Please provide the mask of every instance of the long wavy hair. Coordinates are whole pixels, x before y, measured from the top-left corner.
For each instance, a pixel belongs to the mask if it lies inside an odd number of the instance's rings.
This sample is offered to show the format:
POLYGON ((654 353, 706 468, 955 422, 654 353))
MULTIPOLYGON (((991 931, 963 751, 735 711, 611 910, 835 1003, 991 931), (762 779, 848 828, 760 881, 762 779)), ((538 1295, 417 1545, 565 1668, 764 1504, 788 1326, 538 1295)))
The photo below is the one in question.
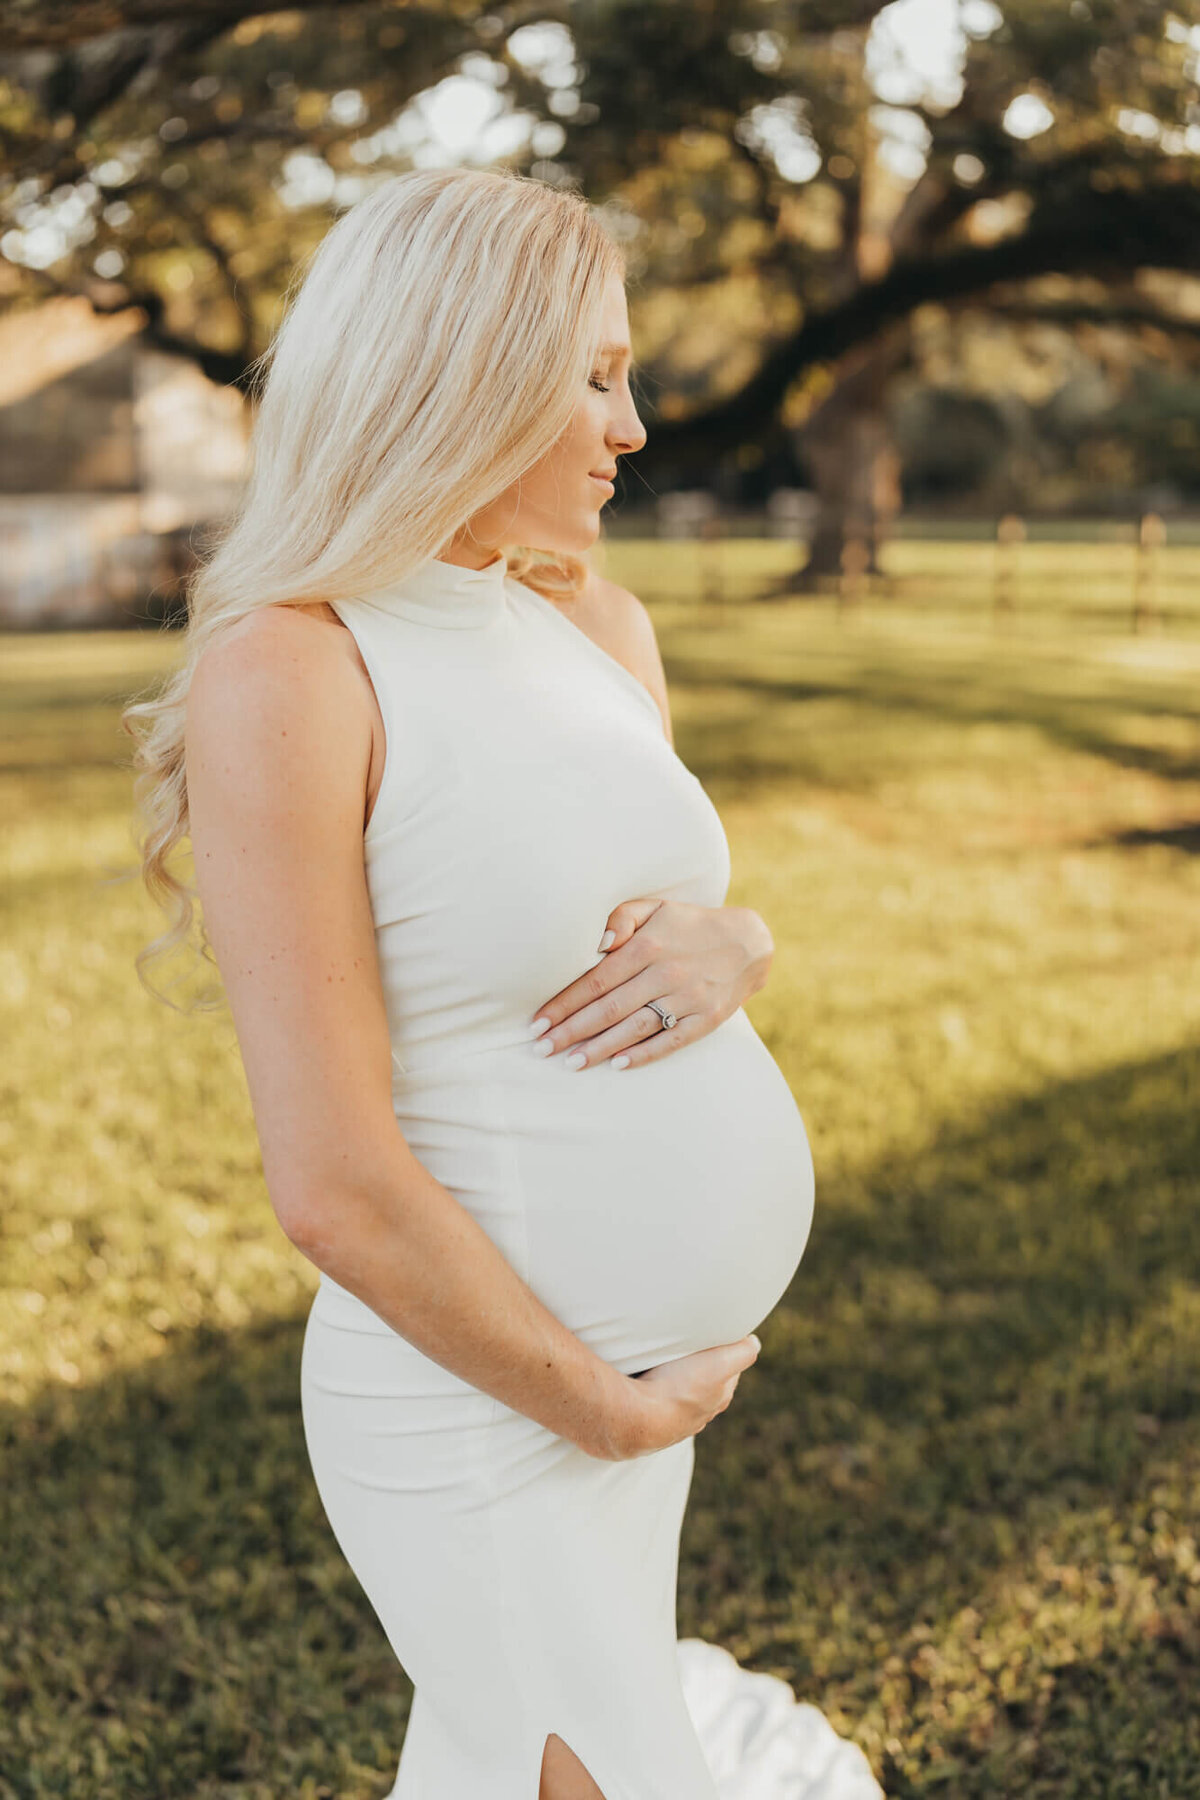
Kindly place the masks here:
MULTIPOLYGON (((552 448, 568 427, 597 355, 603 289, 609 275, 626 276, 622 251, 582 196, 521 175, 488 169, 408 172, 385 181, 337 220, 290 286, 282 324, 251 372, 248 390, 255 404, 247 479, 239 503, 187 584, 183 661, 157 694, 126 706, 121 726, 138 741, 133 757, 136 834, 143 882, 169 916, 169 927, 134 958, 139 980, 155 997, 174 1004, 146 979, 146 967, 190 940, 198 895, 169 863, 189 828, 184 741, 186 703, 195 664, 209 640, 260 606, 344 600, 397 583, 432 555, 552 448)), ((583 559, 524 548, 508 553, 511 574, 557 602, 577 594, 588 571, 583 559)), ((213 961, 201 919, 197 948, 202 960, 213 961)), ((193 1004, 206 1009, 220 1002, 216 990, 193 1004)))

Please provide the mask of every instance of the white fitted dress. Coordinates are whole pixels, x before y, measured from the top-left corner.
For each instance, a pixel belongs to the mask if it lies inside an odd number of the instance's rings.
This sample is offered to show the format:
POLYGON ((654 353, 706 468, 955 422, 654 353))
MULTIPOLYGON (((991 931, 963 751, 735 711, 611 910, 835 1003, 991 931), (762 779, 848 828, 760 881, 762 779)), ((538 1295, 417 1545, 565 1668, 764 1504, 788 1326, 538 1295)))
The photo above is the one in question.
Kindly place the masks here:
MULTIPOLYGON (((725 833, 707 794, 668 744, 653 696, 550 601, 510 577, 504 557, 476 572, 434 558, 395 587, 336 605, 369 670, 385 727, 385 770, 363 845, 393 1052, 393 1108, 413 1153, 475 1217, 542 1302, 600 1356, 627 1374, 742 1336, 762 1322, 788 1286, 806 1245, 813 1208, 813 1166, 802 1119, 784 1077, 741 1008, 710 1034, 645 1067, 575 1069, 535 1053, 528 1026, 538 1005, 597 962, 607 915, 619 901, 649 894, 721 906, 731 870, 725 833)), ((676 1638, 675 1599, 680 1530, 693 1467, 694 1439, 624 1462, 600 1461, 431 1360, 323 1272, 303 1337, 301 1397, 307 1449, 327 1518, 415 1691, 394 1789, 395 1800, 535 1800, 547 1734, 564 1738, 610 1800, 867 1800, 878 1792, 864 1757, 774 1678, 742 1671, 720 1647, 676 1638)))

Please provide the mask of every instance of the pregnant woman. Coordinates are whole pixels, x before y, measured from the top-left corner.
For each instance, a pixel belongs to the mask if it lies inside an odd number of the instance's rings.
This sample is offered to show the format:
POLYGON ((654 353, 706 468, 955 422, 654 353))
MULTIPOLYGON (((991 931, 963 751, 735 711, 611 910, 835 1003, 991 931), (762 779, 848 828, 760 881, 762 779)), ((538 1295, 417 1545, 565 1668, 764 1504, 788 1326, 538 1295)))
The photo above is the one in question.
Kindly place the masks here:
MULTIPOLYGON (((579 555, 595 542, 619 458, 645 439, 630 392, 628 327, 620 253, 581 198, 514 175, 444 170, 394 177, 344 216, 322 241, 261 368, 251 474, 239 512, 192 585, 185 662, 161 697, 129 709, 149 724, 138 751, 147 879, 177 917, 149 954, 183 937, 192 897, 165 863, 170 846, 189 833, 205 927, 234 1015, 273 1205, 286 1234, 320 1270, 299 1371, 306 1446, 328 1521, 416 1690, 393 1795, 403 1800, 695 1800, 752 1792, 718 1771, 697 1727, 695 1669, 675 1628, 676 1559, 697 1434, 728 1402, 759 1346, 751 1334, 789 1285, 810 1233, 814 1178, 805 1129, 785 1080, 740 1006, 765 980, 771 940, 756 913, 725 906, 729 850, 711 801, 672 749, 661 662, 641 603, 591 574, 579 555)), ((793 1707, 795 1755, 813 1777, 754 1793, 841 1800, 877 1793, 863 1759, 809 1708, 793 1707)))

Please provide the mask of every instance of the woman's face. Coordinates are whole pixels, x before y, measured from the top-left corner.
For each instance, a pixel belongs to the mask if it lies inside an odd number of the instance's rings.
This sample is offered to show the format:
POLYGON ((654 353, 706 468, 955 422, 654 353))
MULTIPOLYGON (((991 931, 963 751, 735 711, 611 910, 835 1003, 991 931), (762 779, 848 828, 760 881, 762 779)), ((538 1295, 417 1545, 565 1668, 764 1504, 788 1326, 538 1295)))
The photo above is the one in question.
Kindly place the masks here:
POLYGON ((624 284, 614 275, 605 286, 601 320, 602 351, 580 398, 573 420, 553 448, 496 499, 478 511, 442 554, 446 559, 480 568, 509 546, 527 545, 550 551, 581 553, 599 537, 601 509, 612 495, 618 455, 638 450, 647 439, 628 386, 632 356, 624 284))

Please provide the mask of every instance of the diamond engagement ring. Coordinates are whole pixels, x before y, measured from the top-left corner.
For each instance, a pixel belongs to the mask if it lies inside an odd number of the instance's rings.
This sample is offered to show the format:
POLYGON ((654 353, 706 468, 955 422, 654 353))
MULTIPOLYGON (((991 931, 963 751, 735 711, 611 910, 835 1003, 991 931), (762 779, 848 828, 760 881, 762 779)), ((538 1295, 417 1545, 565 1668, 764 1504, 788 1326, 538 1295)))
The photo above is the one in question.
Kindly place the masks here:
POLYGON ((658 1014, 662 1022, 662 1029, 669 1029, 677 1024, 677 1018, 672 1012, 665 1008, 661 1002, 652 1001, 647 1003, 650 1008, 658 1014))

